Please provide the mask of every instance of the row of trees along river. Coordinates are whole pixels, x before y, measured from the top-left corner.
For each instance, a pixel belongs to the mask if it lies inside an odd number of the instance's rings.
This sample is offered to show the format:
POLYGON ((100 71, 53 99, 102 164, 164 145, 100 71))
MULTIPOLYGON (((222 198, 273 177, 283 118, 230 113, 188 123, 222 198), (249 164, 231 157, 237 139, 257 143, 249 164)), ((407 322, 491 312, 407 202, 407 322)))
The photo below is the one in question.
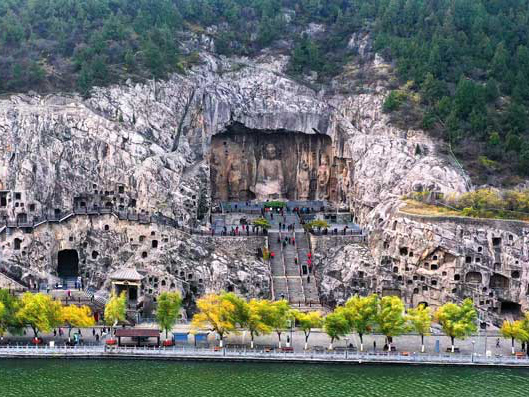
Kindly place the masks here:
MULTIPOLYGON (((363 297, 357 295, 350 298, 343 306, 339 306, 326 315, 318 311, 301 311, 291 308, 286 300, 273 301, 257 299, 247 300, 233 293, 222 292, 218 294, 208 294, 197 300, 198 312, 194 315, 191 324, 193 330, 207 329, 218 334, 220 348, 228 334, 247 330, 251 337, 251 348, 254 348, 255 336, 277 333, 278 347, 282 347, 282 335, 294 325, 305 335, 305 350, 308 346, 312 330, 323 329, 330 339, 329 349, 333 348, 334 342, 354 332, 358 334, 360 341, 360 350, 364 351, 363 340, 364 335, 377 332, 387 337, 389 351, 394 338, 405 333, 414 332, 421 337, 421 351, 424 352, 424 336, 430 333, 432 322, 436 321, 450 338, 453 352, 455 339, 463 339, 477 331, 477 313, 470 298, 460 303, 446 303, 434 312, 430 308, 423 305, 406 310, 402 299, 396 296, 386 296, 381 298, 375 294, 363 297)), ((60 326, 67 326, 69 338, 73 328, 91 327, 95 325, 91 310, 88 306, 65 305, 46 294, 28 292, 19 297, 13 295, 7 290, 0 290, 0 337, 8 331, 13 334, 19 334, 27 327, 32 328, 35 338, 60 326)), ((182 303, 181 296, 176 292, 163 292, 157 299, 156 321, 161 330, 165 332, 166 344, 170 344, 167 336, 179 320, 182 303)), ((126 295, 112 295, 105 308, 104 323, 110 327, 112 336, 113 327, 126 320, 126 295)), ((529 313, 520 320, 504 322, 501 329, 502 336, 511 339, 513 355, 515 339, 525 344, 529 342, 529 313)))

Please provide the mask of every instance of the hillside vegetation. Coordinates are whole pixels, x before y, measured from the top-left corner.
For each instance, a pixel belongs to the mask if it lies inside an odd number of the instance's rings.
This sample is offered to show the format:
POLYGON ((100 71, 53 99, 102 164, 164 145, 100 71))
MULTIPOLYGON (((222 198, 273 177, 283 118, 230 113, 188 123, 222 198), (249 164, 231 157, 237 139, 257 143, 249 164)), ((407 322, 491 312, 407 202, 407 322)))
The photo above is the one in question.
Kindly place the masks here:
POLYGON ((126 78, 163 78, 173 72, 182 72, 199 59, 182 45, 191 32, 213 36, 218 54, 254 55, 267 46, 292 55, 288 73, 301 76, 314 71, 322 83, 340 73, 343 65, 356 56, 345 49, 351 34, 360 30, 368 30, 374 39, 375 49, 395 64, 398 77, 409 90, 392 92, 385 104, 385 110, 396 114, 407 109, 406 104, 412 96, 422 110, 420 126, 440 135, 454 146, 454 151, 487 180, 487 174, 512 174, 529 175, 529 129, 528 124, 529 84, 529 0, 474 1, 462 0, 3 0, 0 4, 0 92, 76 90, 87 96, 92 86, 119 82, 126 78), (323 25, 322 32, 311 35, 303 34, 311 22, 323 25))
POLYGON ((462 216, 481 218, 509 219, 529 221, 529 190, 507 190, 501 191, 490 189, 478 189, 478 190, 458 195, 452 195, 440 197, 429 192, 415 193, 407 197, 406 204, 402 209, 405 212, 423 215, 462 216))

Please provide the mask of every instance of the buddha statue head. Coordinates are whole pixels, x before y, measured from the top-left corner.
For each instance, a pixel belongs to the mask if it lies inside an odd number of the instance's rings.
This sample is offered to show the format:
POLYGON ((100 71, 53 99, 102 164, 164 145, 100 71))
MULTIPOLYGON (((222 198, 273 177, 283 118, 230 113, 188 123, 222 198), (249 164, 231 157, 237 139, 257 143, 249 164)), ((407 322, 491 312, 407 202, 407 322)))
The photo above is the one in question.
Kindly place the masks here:
POLYGON ((265 155, 264 157, 271 160, 276 159, 277 155, 277 150, 274 144, 272 143, 268 143, 265 147, 265 155))

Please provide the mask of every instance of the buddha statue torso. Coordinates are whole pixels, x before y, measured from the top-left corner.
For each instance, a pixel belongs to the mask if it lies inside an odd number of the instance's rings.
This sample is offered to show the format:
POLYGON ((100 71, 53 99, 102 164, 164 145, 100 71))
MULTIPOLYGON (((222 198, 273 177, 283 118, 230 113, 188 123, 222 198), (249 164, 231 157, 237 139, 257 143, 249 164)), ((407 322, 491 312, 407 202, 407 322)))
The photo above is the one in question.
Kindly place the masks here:
POLYGON ((258 200, 282 198, 283 196, 283 187, 284 179, 281 161, 275 157, 278 155, 274 144, 268 144, 265 148, 265 155, 259 162, 257 170, 256 182, 253 190, 258 200))

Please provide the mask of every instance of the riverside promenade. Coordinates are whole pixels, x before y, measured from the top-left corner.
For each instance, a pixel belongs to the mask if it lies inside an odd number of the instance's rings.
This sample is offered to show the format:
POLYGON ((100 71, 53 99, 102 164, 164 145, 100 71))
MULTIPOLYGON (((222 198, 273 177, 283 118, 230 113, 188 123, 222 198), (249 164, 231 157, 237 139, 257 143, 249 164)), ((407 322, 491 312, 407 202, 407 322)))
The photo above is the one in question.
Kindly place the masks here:
POLYGON ((21 346, 12 345, 0 347, 0 359, 120 359, 129 360, 133 359, 152 360, 196 361, 271 362, 341 364, 385 364, 420 365, 484 366, 517 367, 529 368, 529 358, 525 356, 486 356, 478 354, 427 354, 415 353, 411 354, 395 353, 374 353, 351 351, 347 349, 328 351, 284 351, 279 349, 219 348, 200 348, 185 346, 161 347, 123 347, 98 345, 70 346, 21 346))

